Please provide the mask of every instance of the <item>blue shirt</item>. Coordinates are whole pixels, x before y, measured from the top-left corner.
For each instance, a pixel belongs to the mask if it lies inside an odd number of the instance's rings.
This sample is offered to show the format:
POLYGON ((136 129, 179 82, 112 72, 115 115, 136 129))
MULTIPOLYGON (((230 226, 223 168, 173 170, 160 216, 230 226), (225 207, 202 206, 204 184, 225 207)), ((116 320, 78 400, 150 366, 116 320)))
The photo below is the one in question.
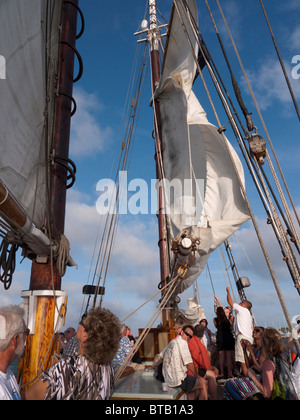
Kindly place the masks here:
POLYGON ((130 342, 128 338, 125 336, 121 339, 119 349, 115 357, 112 362, 112 366, 114 370, 117 370, 122 364, 126 358, 126 357, 131 350, 130 342))

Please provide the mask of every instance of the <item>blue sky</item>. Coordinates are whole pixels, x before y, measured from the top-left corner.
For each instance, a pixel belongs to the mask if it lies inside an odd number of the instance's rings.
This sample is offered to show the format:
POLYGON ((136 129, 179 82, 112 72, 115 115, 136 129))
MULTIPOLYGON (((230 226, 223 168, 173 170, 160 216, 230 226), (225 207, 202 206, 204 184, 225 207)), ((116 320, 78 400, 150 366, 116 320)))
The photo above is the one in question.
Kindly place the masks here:
MULTIPOLYGON (((71 243, 71 254, 79 266, 78 270, 69 268, 63 282, 63 288, 69 296, 67 326, 77 326, 82 303, 81 289, 88 281, 96 235, 99 224, 99 216, 96 210, 97 193, 96 186, 100 179, 113 177, 123 138, 122 116, 137 45, 133 32, 138 30, 146 9, 146 0, 134 0, 107 2, 96 0, 81 0, 80 4, 86 20, 86 31, 77 45, 84 62, 84 76, 75 86, 74 94, 78 105, 78 111, 72 122, 70 157, 76 162, 78 170, 76 184, 68 193, 66 233, 71 243)), ((223 0, 222 5, 256 96, 295 203, 299 213, 300 207, 298 179, 300 155, 299 134, 299 123, 280 70, 275 51, 258 0, 223 0)), ((104 306, 112 310, 122 319, 156 292, 159 276, 156 217, 152 215, 121 216, 108 282, 104 306)), ((245 292, 253 303, 254 314, 258 324, 276 326, 284 324, 282 311, 250 221, 240 229, 231 241, 240 274, 250 278, 253 286, 245 292)), ((279 0, 264 0, 265 6, 289 75, 295 66, 292 62, 293 57, 300 54, 300 5, 298 0, 287 0, 283 3, 279 0)), ((152 111, 149 105, 151 95, 148 81, 145 86, 143 105, 139 118, 128 176, 129 180, 137 178, 149 180, 155 178, 154 151, 152 136, 152 111)), ((291 317, 300 313, 299 300, 277 246, 270 226, 266 224, 266 216, 245 166, 246 188, 270 253, 291 317)), ((198 0, 200 29, 229 88, 229 77, 204 2, 198 0)), ((247 107, 252 113, 260 134, 264 135, 251 98, 242 79, 241 71, 233 52, 214 0, 210 3, 242 91, 247 107)), ((29 264, 25 262, 17 266, 14 285, 8 293, 1 292, 1 304, 17 301, 20 288, 27 289, 29 282, 29 264)), ((205 271, 197 281, 201 303, 211 328, 213 315, 213 295, 211 286, 205 271)), ((217 251, 210 258, 210 267, 216 292, 220 300, 225 303, 226 284, 217 251)), ((126 322, 135 333, 148 322, 156 305, 154 301, 126 322)), ((214 123, 214 117, 199 80, 194 90, 208 114, 209 120, 214 123)), ((168 19, 172 4, 171 0, 158 0, 159 11, 168 19)), ((300 79, 290 78, 299 103, 300 95, 300 79)), ((190 291, 182 297, 182 307, 187 307, 186 298, 193 296, 190 291)), ((232 132, 228 128, 227 136, 238 151, 232 132)), ((221 110, 222 123, 227 123, 221 110)))

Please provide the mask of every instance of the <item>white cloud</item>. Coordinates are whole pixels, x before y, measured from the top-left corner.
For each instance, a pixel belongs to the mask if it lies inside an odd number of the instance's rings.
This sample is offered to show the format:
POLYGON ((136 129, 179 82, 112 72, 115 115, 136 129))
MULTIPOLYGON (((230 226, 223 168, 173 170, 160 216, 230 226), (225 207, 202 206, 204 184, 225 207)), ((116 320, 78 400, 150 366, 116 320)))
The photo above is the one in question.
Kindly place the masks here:
MULTIPOLYGON (((253 90, 260 107, 263 111, 272 106, 273 102, 278 101, 286 107, 291 104, 291 97, 283 73, 282 69, 278 60, 273 58, 266 58, 264 61, 256 71, 246 71, 253 90)), ((291 83, 296 97, 298 100, 300 97, 300 84, 290 78, 291 83)), ((285 63, 285 66, 288 73, 292 71, 291 63, 285 63)), ((241 83, 247 92, 249 92, 243 79, 241 83)))
POLYGON ((72 117, 71 131, 70 154, 77 158, 91 156, 104 150, 104 145, 110 142, 112 137, 112 129, 109 127, 101 127, 97 119, 97 113, 102 111, 103 107, 95 94, 91 94, 80 88, 76 88, 74 91, 74 95, 77 105, 77 113, 72 117))
POLYGON ((86 256, 92 255, 95 240, 97 231, 100 221, 100 217, 96 210, 95 204, 90 205, 88 203, 90 199, 84 194, 78 191, 74 190, 69 194, 66 209, 66 223, 65 229, 66 235, 71 243, 71 247, 82 253, 86 256))
MULTIPOLYGON (((12 283, 10 289, 7 291, 4 290, 1 282, 0 287, 0 307, 15 304, 19 305, 22 301, 21 296, 21 290, 28 290, 29 286, 30 277, 29 275, 30 271, 27 272, 25 267, 16 266, 17 268, 14 274, 12 283)), ((31 262, 27 262, 22 263, 26 266, 29 266, 31 262)))
MULTIPOLYGON (((148 299, 158 290, 157 286, 160 281, 159 270, 159 256, 157 242, 157 227, 153 221, 153 217, 140 219, 136 217, 126 221, 121 219, 115 241, 108 274, 106 288, 106 294, 104 298, 104 306, 113 311, 120 319, 124 318, 148 299)), ((79 265, 78 271, 73 268, 69 269, 63 281, 63 287, 69 296, 68 325, 75 324, 78 320, 82 305, 83 297, 81 293, 83 285, 88 283, 88 274, 91 267, 91 279, 94 274, 96 261, 99 250, 102 232, 105 222, 105 217, 102 217, 101 227, 93 263, 90 268, 98 229, 101 218, 97 212, 95 203, 89 204, 92 198, 73 189, 68 196, 66 222, 66 234, 71 244, 71 254, 73 258, 79 265)), ((148 314, 155 310, 155 305, 150 303, 143 315, 139 313, 128 322, 136 332, 138 327, 144 327, 148 314), (141 323, 141 316, 144 317, 141 323), (150 304, 151 308, 148 313, 150 304)))

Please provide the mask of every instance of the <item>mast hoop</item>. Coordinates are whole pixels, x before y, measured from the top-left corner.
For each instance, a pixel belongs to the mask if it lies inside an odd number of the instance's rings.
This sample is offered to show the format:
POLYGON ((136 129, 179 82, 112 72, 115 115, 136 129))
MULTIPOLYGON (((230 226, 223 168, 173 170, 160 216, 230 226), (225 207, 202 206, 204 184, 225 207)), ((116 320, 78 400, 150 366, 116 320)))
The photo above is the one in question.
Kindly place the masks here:
POLYGON ((67 180, 73 180, 65 187, 68 189, 72 188, 76 180, 76 175, 77 169, 75 164, 71 159, 67 158, 63 158, 58 156, 54 156, 53 158, 53 162, 63 166, 67 170, 69 174, 67 178, 67 180))
POLYGON ((76 34, 76 39, 80 39, 83 34, 85 30, 85 19, 82 11, 80 7, 73 3, 72 1, 68 0, 64 0, 64 4, 69 4, 73 6, 78 12, 80 15, 82 24, 81 25, 81 29, 77 35, 76 34))
POLYGON ((66 45, 70 47, 74 52, 78 60, 79 66, 79 67, 78 73, 75 79, 73 79, 73 83, 74 83, 78 82, 81 78, 83 74, 83 61, 81 56, 78 50, 74 46, 69 43, 65 41, 61 41, 62 46, 63 45, 66 45))
POLYGON ((71 112, 71 117, 73 117, 77 111, 77 104, 75 98, 65 93, 61 92, 60 91, 58 95, 60 95, 64 96, 68 98, 72 101, 73 105, 73 110, 71 112))

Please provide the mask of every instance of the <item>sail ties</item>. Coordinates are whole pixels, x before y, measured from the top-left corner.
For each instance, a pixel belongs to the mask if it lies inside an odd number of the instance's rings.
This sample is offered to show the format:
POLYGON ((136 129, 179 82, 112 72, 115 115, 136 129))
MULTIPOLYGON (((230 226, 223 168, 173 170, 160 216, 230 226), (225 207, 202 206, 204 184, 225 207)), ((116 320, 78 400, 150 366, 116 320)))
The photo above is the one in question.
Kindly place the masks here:
POLYGON ((57 268, 61 277, 63 277, 64 276, 66 272, 67 266, 72 266, 70 267, 76 266, 78 269, 78 266, 74 261, 70 255, 70 245, 69 241, 66 236, 62 234, 60 237, 54 257, 56 261, 57 268))

